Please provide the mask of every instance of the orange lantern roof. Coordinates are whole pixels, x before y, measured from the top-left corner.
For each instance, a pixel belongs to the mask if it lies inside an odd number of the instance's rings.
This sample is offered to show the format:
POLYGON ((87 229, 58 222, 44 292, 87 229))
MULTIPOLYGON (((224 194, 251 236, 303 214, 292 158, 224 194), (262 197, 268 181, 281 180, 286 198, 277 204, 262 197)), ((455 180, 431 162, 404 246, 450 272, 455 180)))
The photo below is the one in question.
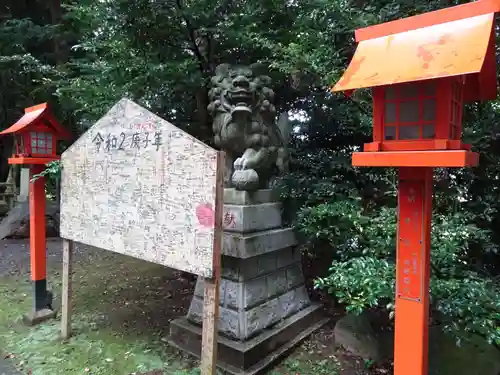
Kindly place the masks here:
POLYGON ((495 13, 500 11, 500 0, 480 0, 474 2, 356 30, 356 39, 359 43, 351 62, 341 79, 332 89, 333 92, 344 91, 416 81, 465 75, 466 83, 464 92, 466 101, 479 100, 489 100, 497 97, 494 19, 495 13))
POLYGON ((46 120, 45 124, 51 127, 56 135, 61 139, 70 139, 71 135, 54 117, 50 111, 47 103, 43 103, 38 105, 26 108, 25 109, 25 113, 18 121, 8 128, 0 132, 0 135, 3 135, 15 133, 19 133, 28 129, 31 125, 35 125, 42 120, 46 120))

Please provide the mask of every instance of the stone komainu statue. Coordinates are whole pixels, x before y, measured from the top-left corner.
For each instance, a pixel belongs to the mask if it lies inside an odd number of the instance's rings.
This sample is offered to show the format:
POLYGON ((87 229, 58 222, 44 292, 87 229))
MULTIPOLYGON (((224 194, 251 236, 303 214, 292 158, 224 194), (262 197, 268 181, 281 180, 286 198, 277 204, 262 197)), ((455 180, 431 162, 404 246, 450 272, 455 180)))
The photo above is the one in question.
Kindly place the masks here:
POLYGON ((255 64, 248 66, 232 66, 228 64, 221 64, 216 68, 215 75, 211 81, 212 87, 209 93, 210 102, 208 109, 213 117, 213 130, 215 137, 215 144, 226 152, 226 186, 242 190, 254 190, 267 187, 276 167, 281 172, 287 171, 289 155, 287 145, 290 133, 288 122, 288 116, 284 113, 276 123, 276 109, 272 102, 274 98, 274 91, 270 88, 271 78, 265 74, 265 69, 263 65, 255 64))

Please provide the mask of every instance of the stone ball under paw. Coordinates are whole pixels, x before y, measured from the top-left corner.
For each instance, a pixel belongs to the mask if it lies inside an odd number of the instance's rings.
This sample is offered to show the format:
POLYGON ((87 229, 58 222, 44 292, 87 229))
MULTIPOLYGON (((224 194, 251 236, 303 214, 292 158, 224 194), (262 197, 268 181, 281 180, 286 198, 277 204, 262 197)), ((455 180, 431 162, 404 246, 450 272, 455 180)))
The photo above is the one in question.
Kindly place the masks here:
POLYGON ((259 177, 256 171, 252 169, 247 169, 245 170, 237 170, 233 172, 232 178, 232 182, 234 186, 237 190, 254 190, 258 189, 259 185, 259 177))

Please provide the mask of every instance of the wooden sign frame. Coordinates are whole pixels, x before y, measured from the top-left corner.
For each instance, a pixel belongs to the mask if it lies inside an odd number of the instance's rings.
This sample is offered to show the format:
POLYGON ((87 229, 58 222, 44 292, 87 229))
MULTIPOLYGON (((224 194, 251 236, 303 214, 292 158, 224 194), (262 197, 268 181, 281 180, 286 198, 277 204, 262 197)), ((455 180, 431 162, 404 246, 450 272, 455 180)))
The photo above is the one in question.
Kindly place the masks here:
MULTIPOLYGON (((204 294, 203 317, 202 335, 201 370, 201 375, 215 375, 216 373, 218 330, 220 281, 221 271, 221 256, 223 240, 223 234, 224 184, 225 154, 221 151, 217 151, 217 161, 215 194, 213 256, 213 277, 204 279, 204 294)), ((73 240, 63 239, 63 266, 61 336, 63 340, 68 340, 71 335, 72 297, 72 262, 74 246, 73 240)))

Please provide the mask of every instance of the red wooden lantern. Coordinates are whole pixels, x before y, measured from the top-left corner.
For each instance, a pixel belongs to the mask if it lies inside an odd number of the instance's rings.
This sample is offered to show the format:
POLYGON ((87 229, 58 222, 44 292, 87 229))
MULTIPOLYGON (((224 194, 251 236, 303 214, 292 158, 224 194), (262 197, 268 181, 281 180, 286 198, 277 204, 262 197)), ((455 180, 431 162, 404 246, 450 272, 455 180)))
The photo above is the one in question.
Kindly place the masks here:
POLYGON ((58 139, 66 139, 70 138, 70 134, 58 123, 50 112, 47 102, 33 107, 26 108, 24 116, 13 125, 0 133, 0 135, 14 134, 14 151, 13 155, 9 160, 9 164, 14 164, 35 165, 39 164, 43 165, 49 162, 60 158, 56 153, 56 147, 58 139))
POLYGON ((465 81, 464 76, 418 81, 378 87, 373 89, 373 96, 374 116, 373 121, 374 131, 373 142, 365 145, 364 151, 408 151, 469 149, 469 147, 461 144, 463 96, 465 81))
POLYGON ((39 175, 45 168, 45 164, 60 158, 56 153, 56 143, 58 139, 70 138, 70 134, 58 123, 50 112, 46 102, 32 107, 26 108, 25 113, 16 123, 0 133, 0 135, 14 134, 14 149, 13 156, 8 160, 9 164, 29 165, 31 178, 29 198, 30 220, 30 247, 31 275, 33 286, 33 303, 31 312, 24 317, 27 324, 35 324, 55 316, 55 312, 52 308, 52 294, 47 290, 46 269, 46 234, 45 215, 46 211, 45 180, 43 176, 33 180, 34 175, 39 175))
POLYGON ((478 165, 478 155, 470 151, 470 147, 462 142, 462 111, 464 103, 471 101, 496 99, 496 71, 494 15, 500 8, 500 0, 480 0, 475 2, 356 30, 356 39, 359 44, 350 65, 333 90, 350 92, 362 88, 371 88, 373 99, 373 142, 365 144, 363 152, 353 153, 353 166, 389 166, 460 167, 478 165))
POLYGON ((363 152, 353 152, 352 165, 360 166, 399 167, 398 202, 398 220, 396 270, 394 375, 428 375, 428 335, 430 268, 430 249, 433 173, 433 167, 464 167, 478 165, 478 154, 470 151, 470 146, 462 143, 462 112, 465 101, 489 100, 497 98, 497 88, 495 42, 495 13, 500 12, 500 0, 480 0, 475 2, 356 30, 357 49, 347 70, 332 91, 351 91, 362 88, 371 88, 373 100, 373 142, 364 145, 363 152))

